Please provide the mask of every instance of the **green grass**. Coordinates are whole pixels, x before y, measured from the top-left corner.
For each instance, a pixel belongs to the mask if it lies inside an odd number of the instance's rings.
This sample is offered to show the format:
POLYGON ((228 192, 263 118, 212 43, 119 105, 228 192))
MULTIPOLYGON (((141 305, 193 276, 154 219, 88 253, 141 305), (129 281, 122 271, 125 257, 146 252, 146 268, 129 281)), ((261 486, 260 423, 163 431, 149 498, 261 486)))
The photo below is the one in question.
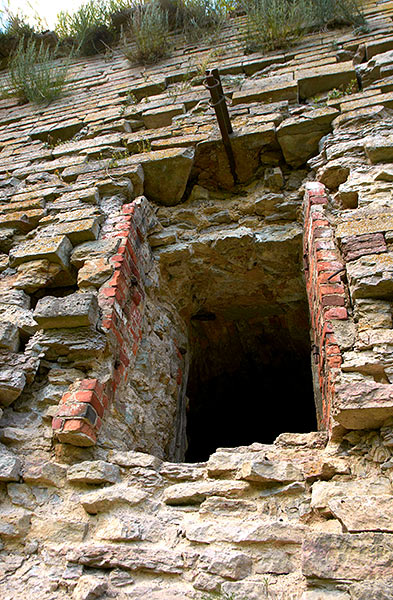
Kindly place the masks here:
POLYGON ((146 4, 138 6, 133 12, 129 24, 131 39, 134 43, 134 47, 130 49, 125 47, 124 54, 131 62, 137 62, 141 64, 153 64, 164 58, 170 54, 170 45, 168 37, 170 33, 167 13, 160 6, 157 2, 152 1, 146 4))
POLYGON ((22 39, 12 57, 9 64, 9 81, 10 91, 19 98, 20 102, 48 103, 61 95, 64 87, 67 75, 68 65, 67 61, 60 64, 54 64, 52 53, 49 48, 42 45, 37 45, 34 39, 29 39, 27 42, 22 39))
POLYGON ((242 6, 246 16, 246 24, 243 34, 243 40, 246 53, 262 50, 272 50, 285 47, 299 41, 307 32, 325 30, 330 28, 348 25, 360 31, 365 30, 367 26, 365 18, 361 8, 360 0, 243 0, 242 6))

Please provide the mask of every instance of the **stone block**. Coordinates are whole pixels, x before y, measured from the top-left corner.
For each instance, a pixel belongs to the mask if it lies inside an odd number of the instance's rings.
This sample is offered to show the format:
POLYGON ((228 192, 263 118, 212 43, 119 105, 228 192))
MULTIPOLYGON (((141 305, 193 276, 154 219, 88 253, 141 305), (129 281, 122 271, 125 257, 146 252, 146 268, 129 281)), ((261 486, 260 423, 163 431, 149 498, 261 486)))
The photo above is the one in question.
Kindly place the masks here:
POLYGON ((24 389, 26 382, 26 377, 22 370, 18 369, 2 368, 0 370, 0 405, 8 406, 18 398, 24 389))
POLYGON ((50 329, 38 331, 33 337, 31 342, 34 348, 37 345, 44 349, 45 355, 49 360, 56 359, 60 356, 66 356, 72 360, 88 360, 99 355, 104 351, 106 344, 106 337, 94 328, 83 327, 75 328, 50 329))
POLYGON ((242 552, 221 550, 221 551, 209 550, 199 556, 199 567, 209 573, 233 580, 241 580, 251 574, 252 566, 252 560, 250 556, 242 552))
POLYGON ((334 89, 341 89, 349 84, 353 81, 357 82, 356 72, 352 61, 338 63, 318 67, 311 69, 297 71, 296 75, 299 91, 299 99, 306 99, 318 94, 334 89))
POLYGON ((18 481, 20 477, 21 473, 22 463, 20 459, 4 448, 4 446, 0 446, 0 481, 6 482, 13 481, 18 481))
POLYGON ((303 546, 303 557, 302 572, 307 577, 328 580, 347 580, 362 581, 366 579, 380 579, 392 577, 391 567, 393 558, 393 540, 390 533, 360 533, 336 535, 338 534, 311 533, 306 539, 303 546))
POLYGON ((370 233, 372 234, 357 235, 343 238, 341 244, 343 255, 346 262, 352 261, 362 256, 385 252, 387 251, 387 247, 383 233, 370 233))
POLYGON ((98 304, 96 294, 87 292, 85 293, 76 293, 60 298, 47 296, 39 300, 34 311, 34 318, 42 329, 64 328, 72 328, 94 326, 98 319, 98 304))
POLYGON ((386 210, 382 213, 378 214, 372 214, 362 218, 356 217, 352 218, 337 224, 336 235, 339 239, 351 237, 352 236, 358 236, 375 233, 391 231, 393 230, 393 213, 386 210))
POLYGON ((347 271, 350 290, 353 299, 364 298, 389 298, 393 292, 393 253, 389 252, 388 253, 374 254, 362 257, 347 264, 347 271))
POLYGON ((120 466, 130 468, 146 468, 155 470, 159 470, 163 462, 158 458, 154 456, 140 452, 128 451, 110 451, 109 456, 110 462, 114 463, 120 466))
POLYGON ((23 480, 29 483, 36 485, 51 486, 60 487, 62 482, 64 479, 66 470, 64 466, 47 461, 45 462, 39 461, 34 463, 30 462, 26 463, 23 470, 23 480))
POLYGON ((124 505, 135 506, 143 502, 147 497, 147 493, 126 484, 115 484, 112 486, 95 491, 89 492, 80 496, 80 502, 85 510, 90 514, 96 514, 101 512, 110 510, 117 505, 124 505))
POLYGON ((364 144, 364 148, 366 155, 372 164, 383 162, 391 162, 393 159, 393 135, 385 136, 380 135, 378 136, 374 136, 370 138, 366 138, 364 144))
POLYGON ((29 261, 41 259, 45 259, 52 263, 60 264, 65 269, 69 263, 69 257, 72 247, 71 242, 63 235, 50 238, 35 239, 31 241, 23 242, 10 251, 10 264, 14 267, 29 261))
POLYGON ((143 539, 142 531, 139 523, 129 521, 126 518, 122 519, 117 517, 111 516, 99 522, 94 535, 100 540, 105 541, 120 542, 139 541, 143 539))
POLYGON ((31 336, 37 331, 38 325, 33 316, 33 311, 16 305, 8 304, 2 304, 0 301, 0 318, 3 323, 14 325, 18 331, 26 336, 31 336))
POLYGON ((115 238, 86 242, 85 242, 75 247, 71 255, 71 263, 77 267, 79 270, 87 260, 108 259, 116 254, 121 240, 115 238))
POLYGON ((345 531, 352 532, 372 531, 393 532, 393 499, 391 495, 371 496, 364 496, 361 495, 348 498, 344 497, 331 499, 328 504, 331 514, 343 524, 345 531))
POLYGON ((355 301, 354 314, 357 325, 359 331, 363 331, 368 329, 387 328, 392 328, 393 324, 393 307, 391 302, 377 299, 359 299, 355 301))
POLYGON ((67 473, 67 480, 73 483, 85 483, 91 484, 114 483, 120 480, 120 468, 116 465, 100 460, 96 461, 84 461, 68 468, 67 473))
MULTIPOLYGON (((18 327, 14 324, 10 322, 0 321, 0 348, 3 349, 9 350, 12 352, 17 352, 19 347, 19 334, 18 327)), ((3 315, 0 316, 3 318, 3 315)))
POLYGON ((393 385, 377 383, 369 380, 355 382, 350 379, 346 380, 343 375, 342 380, 336 389, 338 399, 333 411, 335 419, 341 424, 348 429, 373 429, 381 426, 385 420, 393 416, 393 385))
POLYGON ((317 179, 322 183, 329 189, 337 189, 340 184, 345 183, 348 178, 350 171, 349 166, 343 165, 341 161, 331 161, 324 165, 318 172, 317 179))
POLYGON ((78 272, 78 279, 77 279, 79 288, 89 288, 93 287, 98 288, 113 274, 113 266, 109 264, 107 260, 102 258, 86 261, 78 272))
POLYGON ((167 206, 171 206, 179 204, 184 194, 193 163, 194 157, 194 148, 172 148, 170 149, 146 153, 140 158, 145 176, 144 188, 144 192, 148 199, 159 204, 167 206))
POLYGON ((307 161, 311 157, 317 153, 319 140, 331 130, 331 124, 334 118, 339 114, 337 110, 328 108, 314 110, 299 117, 294 117, 287 119, 281 123, 277 129, 277 139, 287 163, 294 167, 299 167, 307 161))
POLYGON ((79 220, 59 223, 52 225, 40 230, 41 235, 50 237, 57 236, 66 235, 72 244, 76 245, 86 241, 89 241, 97 239, 99 231, 99 223, 97 218, 91 218, 79 220))
POLYGON ((91 567, 108 569, 113 568, 124 568, 135 572, 140 570, 154 573, 173 574, 177 574, 182 573, 184 565, 184 559, 182 553, 167 549, 157 548, 142 548, 134 549, 125 544, 112 545, 94 544, 86 544, 69 549, 66 553, 68 562, 76 563, 91 567))
POLYGON ((241 91, 234 91, 232 98, 232 105, 245 104, 257 102, 277 102, 285 100, 296 102, 298 98, 298 86, 296 81, 288 81, 287 78, 273 77, 253 82, 253 84, 242 88, 241 91))
POLYGON ((17 268, 17 273, 14 284, 15 288, 24 290, 32 294, 39 289, 45 287, 55 287, 57 282, 59 286, 66 285, 72 285, 74 281, 70 272, 64 271, 61 265, 49 261, 44 259, 42 260, 34 260, 22 263, 17 268))
POLYGON ((267 460, 257 460, 245 462, 242 466, 237 477, 248 481, 268 483, 278 482, 283 483, 303 480, 304 476, 301 470, 291 463, 282 461, 271 461, 267 460))
POLYGON ((350 596, 351 600, 391 600, 393 597, 393 577, 389 577, 385 579, 371 579, 355 583, 350 586, 350 596))
POLYGON ((79 580, 73 592, 72 596, 72 600, 95 600, 101 597, 106 592, 108 585, 107 581, 104 579, 96 577, 92 575, 83 575, 79 580))
POLYGON ((313 589, 308 591, 307 591, 301 596, 300 600, 350 600, 350 597, 348 593, 339 590, 325 589, 313 589))
POLYGON ((199 481, 201 482, 178 484, 171 486, 164 491, 164 502, 169 505, 199 504, 205 500, 208 496, 223 496, 227 498, 235 498, 241 496, 250 487, 246 482, 234 481, 199 481))
POLYGON ((187 111, 185 111, 184 103, 180 105, 168 105, 164 107, 160 107, 155 109, 148 110, 142 113, 142 119, 146 128, 151 129, 170 126, 172 123, 172 119, 177 115, 183 114, 187 111))

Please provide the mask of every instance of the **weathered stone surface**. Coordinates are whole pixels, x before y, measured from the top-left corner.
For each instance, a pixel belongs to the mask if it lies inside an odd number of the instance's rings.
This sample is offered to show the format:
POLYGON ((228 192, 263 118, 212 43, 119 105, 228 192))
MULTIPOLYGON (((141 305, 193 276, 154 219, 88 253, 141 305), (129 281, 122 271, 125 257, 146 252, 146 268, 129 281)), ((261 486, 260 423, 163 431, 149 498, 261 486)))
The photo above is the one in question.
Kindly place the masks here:
POLYGON ((0 348, 8 350, 12 352, 17 352, 19 347, 19 335, 18 328, 12 323, 8 322, 0 321, 0 348))
POLYGON ((80 288, 94 287, 97 288, 101 286, 113 273, 113 267, 105 259, 99 258, 101 259, 90 260, 86 261, 82 268, 78 272, 78 284, 80 288))
POLYGON ((182 199, 191 170, 194 157, 194 150, 190 148, 174 148, 171 149, 153 152, 145 154, 142 162, 145 175, 144 192, 148 199, 163 205, 170 206, 178 204, 182 199), (160 183, 165 180, 165 187, 160 183))
POLYGON ((109 454, 109 458, 111 462, 123 467, 131 468, 136 467, 150 468, 154 470, 159 470, 162 464, 161 460, 154 456, 140 452, 129 451, 125 452, 115 451, 111 451, 109 454))
POLYGON ((19 306, 0 303, 0 317, 1 321, 15 325, 20 333, 27 335, 31 335, 38 329, 38 325, 33 316, 33 311, 19 306))
POLYGON ((382 254, 373 254, 350 262, 347 266, 347 271, 351 293, 353 298, 368 298, 372 297, 383 298, 389 296, 393 293, 393 256, 391 252, 382 254))
POLYGON ((335 109, 317 109, 301 117, 288 119, 282 122, 277 129, 277 140, 280 145, 287 163, 294 167, 298 167, 305 163, 308 159, 316 153, 320 139, 331 130, 331 123, 338 113, 335 109))
POLYGON ((342 239, 341 243, 343 255, 347 263, 348 262, 354 260, 362 256, 385 252, 387 251, 387 246, 384 237, 382 233, 373 233, 369 234, 351 236, 342 239))
POLYGON ((78 269, 82 267, 85 262, 89 260, 102 259, 108 259, 115 254, 120 243, 118 239, 113 239, 109 238, 109 239, 85 242, 76 246, 72 252, 71 257, 71 263, 75 265, 78 269))
POLYGON ((184 564, 184 559, 181 553, 170 550, 158 548, 151 549, 143 548, 133 549, 126 545, 122 544, 115 546, 95 544, 96 545, 86 545, 82 547, 76 547, 66 551, 67 559, 71 562, 79 563, 86 566, 100 568, 125 568, 132 571, 142 570, 157 573, 177 574, 182 572, 184 564))
POLYGON ((18 481, 21 475, 22 461, 16 456, 7 450, 6 450, 4 446, 0 446, 0 481, 18 481))
POLYGON ((367 156, 372 164, 383 162, 391 162, 393 159, 393 136, 376 136, 365 140, 364 148, 367 156))
POLYGON ((323 166, 318 172, 317 179, 327 187, 330 189, 337 189, 339 185, 345 182, 348 178, 350 170, 349 166, 344 165, 339 161, 332 161, 323 166))
POLYGON ((16 369, 2 368, 0 371, 0 404, 8 406, 21 395, 26 383, 26 377, 22 370, 16 369))
POLYGON ((251 557, 244 553, 233 551, 226 551, 218 552, 211 550, 201 555, 199 561, 200 568, 210 573, 226 578, 236 580, 243 579, 251 574, 252 562, 251 557))
POLYGON ((242 466, 238 475, 239 478, 257 482, 282 482, 301 481, 304 477, 302 471, 292 464, 287 462, 272 461, 266 460, 245 462, 242 466))
POLYGON ((232 104, 234 105, 251 103, 256 102, 278 102, 284 100, 292 101, 297 100, 298 92, 298 84, 287 76, 285 77, 271 77, 259 80, 254 80, 251 84, 247 84, 242 87, 241 91, 235 91, 232 97, 232 104))
POLYGON ((303 71, 298 71, 296 75, 299 89, 299 95, 300 99, 305 99, 317 94, 330 90, 334 88, 339 88, 347 85, 356 80, 356 73, 352 61, 347 61, 339 64, 327 65, 303 71))
POLYGON ((390 577, 386 579, 373 579, 355 583, 349 587, 350 596, 351 600, 389 600, 392 598, 393 590, 393 578, 390 577))
POLYGON ((162 127, 166 127, 172 124, 172 120, 174 116, 186 113, 184 105, 174 104, 172 105, 168 105, 164 107, 148 110, 142 113, 142 119, 147 129, 153 129, 162 127))
POLYGON ((346 531, 351 532, 372 531, 393 532, 393 499, 391 495, 384 495, 380 496, 358 496, 347 498, 333 499, 329 501, 328 505, 331 512, 343 525, 346 531))
POLYGON ((106 581, 92 575, 83 575, 78 581, 77 585, 74 590, 72 596, 73 600, 95 600, 100 597, 107 589, 108 585, 106 581))
POLYGON ((203 481, 196 483, 187 483, 171 486, 164 491, 164 499, 165 503, 171 505, 194 504, 198 504, 210 496, 223 496, 229 498, 239 497, 248 489, 249 484, 245 482, 235 481, 203 481))
POLYGON ((90 514, 94 514, 111 509, 114 505, 137 505, 144 501, 147 497, 147 493, 124 484, 115 484, 113 486, 84 494, 80 497, 80 501, 84 509, 90 514))
POLYGON ((30 528, 31 517, 31 513, 23 509, 13 509, 9 510, 5 509, 0 515, 1 516, 0 523, 0 539, 16 541, 19 538, 24 538, 27 534, 30 528))
MULTIPOLYGON (((254 515, 252 523, 238 519, 232 519, 227 517, 224 523, 204 519, 200 521, 190 523, 186 528, 186 536, 189 540, 204 543, 220 542, 222 541, 241 544, 268 543, 291 544, 300 544, 305 532, 303 525, 295 524, 283 519, 281 520, 267 518, 259 519, 254 515)), ((237 507, 241 510, 241 506, 237 507)))
POLYGON ((20 264, 17 269, 17 273, 14 287, 24 290, 29 293, 33 293, 39 289, 44 287, 57 285, 68 285, 74 282, 71 275, 63 270, 61 265, 45 259, 40 260, 33 260, 20 264))
POLYGON ((23 242, 14 249, 10 250, 10 264, 14 267, 18 265, 32 260, 45 259, 52 263, 60 264, 64 268, 68 267, 69 257, 72 247, 66 236, 60 235, 52 238, 36 239, 31 241, 23 242))
POLYGON ((307 591, 301 596, 301 600, 350 600, 350 596, 345 592, 337 590, 327 589, 312 589, 314 590, 307 591))
POLYGON ((62 328, 71 328, 82 327, 96 324, 98 317, 98 304, 96 294, 87 293, 76 293, 60 298, 47 296, 38 301, 37 305, 34 311, 34 317, 37 322, 43 329, 62 328))
POLYGON ((58 464, 47 461, 47 462, 38 461, 34 463, 30 462, 26 463, 23 469, 23 478, 25 482, 40 485, 60 487, 64 481, 66 469, 63 465, 58 464))
POLYGON ((303 573, 306 577, 315 577, 328 580, 338 580, 343 579, 363 581, 368 578, 377 579, 391 576, 391 567, 393 552, 393 542, 391 534, 381 533, 360 533, 358 534, 344 534, 340 535, 330 534, 310 534, 303 544, 303 563, 302 567, 303 573))
POLYGON ((338 501, 342 499, 346 500, 357 497, 361 494, 364 497, 375 497, 388 495, 390 490, 390 481, 385 477, 375 481, 369 481, 365 482, 359 481, 331 481, 327 482, 323 481, 318 481, 313 484, 312 489, 311 507, 322 512, 330 513, 330 502, 334 501, 338 501))
POLYGON ((97 461, 84 461, 68 468, 67 473, 67 480, 76 483, 87 483, 91 484, 108 483, 114 483, 119 480, 120 470, 118 466, 101 460, 97 461))
POLYGON ((54 519, 49 513, 46 519, 38 520, 33 521, 30 534, 36 538, 44 539, 51 543, 61 545, 73 543, 81 543, 84 539, 88 530, 88 523, 79 520, 59 517, 55 517, 54 519))
POLYGON ((82 327, 84 328, 51 329, 37 332, 33 339, 36 344, 44 348, 45 354, 48 359, 55 359, 60 356, 67 356, 74 359, 81 358, 90 359, 92 356, 97 357, 103 351, 106 345, 106 337, 93 328, 82 327))

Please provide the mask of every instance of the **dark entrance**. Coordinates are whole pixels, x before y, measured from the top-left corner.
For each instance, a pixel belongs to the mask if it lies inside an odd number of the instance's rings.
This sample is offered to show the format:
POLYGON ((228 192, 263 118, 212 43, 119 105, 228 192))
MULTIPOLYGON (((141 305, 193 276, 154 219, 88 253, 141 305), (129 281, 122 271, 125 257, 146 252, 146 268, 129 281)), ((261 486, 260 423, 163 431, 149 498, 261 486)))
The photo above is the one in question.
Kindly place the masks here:
POLYGON ((263 315, 251 316, 238 310, 234 318, 210 312, 196 314, 191 321, 190 329, 192 357, 187 393, 189 400, 187 415, 187 428, 188 448, 185 459, 189 462, 205 461, 218 447, 232 447, 250 444, 254 442, 271 443, 282 432, 307 432, 317 430, 311 370, 308 313, 305 303, 301 302, 285 306, 266 307, 263 315))

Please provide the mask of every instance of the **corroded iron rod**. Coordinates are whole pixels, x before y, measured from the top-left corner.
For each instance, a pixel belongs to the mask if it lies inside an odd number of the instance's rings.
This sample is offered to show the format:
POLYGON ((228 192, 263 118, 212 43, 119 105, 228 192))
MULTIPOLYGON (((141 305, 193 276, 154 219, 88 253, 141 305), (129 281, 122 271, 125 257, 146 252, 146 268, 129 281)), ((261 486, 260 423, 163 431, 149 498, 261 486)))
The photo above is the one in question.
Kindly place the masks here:
POLYGON ((206 78, 204 82, 205 87, 210 91, 211 99, 210 105, 214 108, 226 153, 228 158, 231 173, 235 183, 238 181, 236 170, 236 166, 230 135, 233 131, 231 124, 227 106, 224 95, 218 69, 206 70, 206 78))

